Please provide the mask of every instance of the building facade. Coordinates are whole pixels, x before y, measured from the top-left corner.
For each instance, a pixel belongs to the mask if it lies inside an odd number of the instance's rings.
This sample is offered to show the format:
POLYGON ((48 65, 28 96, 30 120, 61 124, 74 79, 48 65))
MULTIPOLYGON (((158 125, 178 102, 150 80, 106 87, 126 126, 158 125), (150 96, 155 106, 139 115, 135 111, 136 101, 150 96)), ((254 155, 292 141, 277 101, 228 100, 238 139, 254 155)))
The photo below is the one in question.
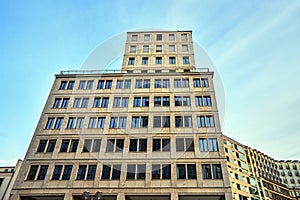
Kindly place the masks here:
POLYGON ((157 31, 159 32, 128 32, 127 37, 122 68, 119 73, 94 72, 84 73, 79 71, 71 73, 63 72, 56 76, 44 109, 29 147, 16 183, 12 192, 11 199, 34 200, 53 199, 85 199, 83 194, 87 197, 93 195, 106 200, 151 200, 179 200, 207 199, 211 200, 232 199, 232 194, 230 186, 214 88, 213 73, 207 69, 196 69, 192 37, 192 31, 157 31))
POLYGON ((248 146, 246 146, 228 137, 223 135, 223 139, 228 169, 233 195, 233 199, 238 200, 256 200, 260 199, 265 200, 290 200, 295 199, 295 192, 293 191, 293 187, 297 187, 296 179, 299 175, 299 161, 278 161, 259 151, 248 146), (286 178, 287 175, 289 179, 286 178))
POLYGON ((0 167, 0 199, 3 200, 9 199, 9 196, 13 187, 15 181, 19 172, 22 162, 21 160, 18 160, 16 166, 0 167))

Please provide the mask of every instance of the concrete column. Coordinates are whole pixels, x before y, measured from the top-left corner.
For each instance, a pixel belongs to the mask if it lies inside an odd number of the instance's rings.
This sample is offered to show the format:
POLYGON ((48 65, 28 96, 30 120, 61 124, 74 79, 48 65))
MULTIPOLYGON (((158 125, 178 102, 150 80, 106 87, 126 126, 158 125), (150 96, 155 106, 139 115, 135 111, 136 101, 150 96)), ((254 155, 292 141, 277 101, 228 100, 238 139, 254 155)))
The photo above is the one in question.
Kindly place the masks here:
POLYGON ((230 192, 226 192, 225 195, 225 200, 232 200, 233 198, 232 193, 230 192))
POLYGON ((117 200, 125 200, 125 194, 123 193, 118 193, 117 198, 117 200))
POLYGON ((64 199, 65 200, 73 200, 72 193, 71 195, 68 191, 66 194, 65 192, 64 199))
POLYGON ((178 195, 178 193, 176 192, 172 192, 171 195, 171 200, 179 200, 178 195))

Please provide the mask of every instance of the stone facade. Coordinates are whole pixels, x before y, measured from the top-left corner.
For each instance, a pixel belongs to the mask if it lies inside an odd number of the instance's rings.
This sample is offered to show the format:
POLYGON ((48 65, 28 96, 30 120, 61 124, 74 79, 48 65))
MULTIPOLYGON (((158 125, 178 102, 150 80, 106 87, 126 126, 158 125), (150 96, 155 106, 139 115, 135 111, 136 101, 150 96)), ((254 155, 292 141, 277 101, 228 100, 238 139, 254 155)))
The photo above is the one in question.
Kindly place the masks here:
POLYGON ((232 199, 221 132, 213 80, 213 73, 207 69, 199 71, 195 66, 193 44, 191 31, 160 31, 156 32, 128 32, 122 70, 118 73, 84 73, 79 72, 71 74, 62 73, 57 75, 28 150, 17 181, 13 190, 11 199, 83 199, 82 195, 84 191, 89 191, 90 195, 102 192, 102 199, 109 200, 140 199, 151 200, 220 199, 232 199))

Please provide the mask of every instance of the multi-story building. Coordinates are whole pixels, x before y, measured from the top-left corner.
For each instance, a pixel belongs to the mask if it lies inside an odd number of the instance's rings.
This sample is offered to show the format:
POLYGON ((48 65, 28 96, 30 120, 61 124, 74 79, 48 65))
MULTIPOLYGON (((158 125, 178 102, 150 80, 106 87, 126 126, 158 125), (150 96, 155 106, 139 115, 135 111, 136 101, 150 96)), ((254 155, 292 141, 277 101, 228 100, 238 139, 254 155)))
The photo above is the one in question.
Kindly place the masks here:
POLYGON ((11 199, 57 199, 86 199, 92 195, 107 200, 135 200, 140 199, 151 200, 224 199, 233 199, 228 176, 213 80, 213 72, 208 70, 200 70, 196 68, 191 31, 155 31, 153 32, 128 32, 122 68, 119 73, 95 72, 63 72, 57 75, 26 155, 17 181, 13 190, 11 199))
POLYGON ((18 160, 16 166, 0 167, 0 198, 1 200, 5 200, 8 199, 13 186, 16 179, 21 166, 22 162, 21 160, 18 160))
MULTIPOLYGON (((272 199, 277 200, 289 200, 294 199, 291 190, 292 188, 285 184, 287 181, 283 181, 277 168, 282 169, 282 166, 278 165, 278 161, 264 154, 259 151, 248 146, 246 146, 228 137, 223 135, 223 139, 229 175, 233 194, 233 199, 238 200, 259 200, 257 199, 270 200, 272 199)), ((294 172, 295 176, 298 173, 294 172)), ((295 170, 299 168, 294 167, 295 170)))

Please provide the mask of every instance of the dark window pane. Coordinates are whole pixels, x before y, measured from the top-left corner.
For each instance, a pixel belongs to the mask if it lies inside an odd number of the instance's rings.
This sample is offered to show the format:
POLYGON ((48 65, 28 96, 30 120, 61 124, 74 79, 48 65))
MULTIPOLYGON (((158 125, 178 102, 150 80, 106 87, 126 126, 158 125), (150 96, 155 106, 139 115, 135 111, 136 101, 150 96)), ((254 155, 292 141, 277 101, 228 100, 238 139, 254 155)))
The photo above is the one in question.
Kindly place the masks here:
POLYGON ((113 152, 114 150, 115 139, 108 139, 107 141, 106 152, 113 152))
POLYGON ((180 179, 186 179, 186 172, 185 165, 183 164, 177 164, 177 178, 180 179))
POLYGON ((112 180, 120 180, 121 169, 121 165, 113 165, 112 180))
POLYGON ((135 179, 135 177, 136 165, 127 165, 127 175, 126 179, 135 179))
POLYGON ((72 171, 72 167, 74 166, 70 165, 65 165, 64 172, 63 173, 62 180, 69 180, 70 178, 71 173, 72 171))
POLYGON ((39 166, 37 165, 31 165, 28 176, 27 175, 27 180, 34 180, 39 166))
POLYGON ((102 180, 106 180, 110 179, 111 166, 109 165, 103 165, 102 174, 101 180, 102 178, 102 180))
POLYGON ((211 168, 210 164, 202 164, 202 173, 203 179, 212 179, 211 168))
POLYGON ((189 164, 187 165, 188 175, 188 179, 197 179, 196 172, 196 165, 194 164, 189 164))
POLYGON ((137 179, 145 179, 146 165, 144 164, 140 164, 142 165, 137 165, 137 179))
POLYGON ((124 144, 124 139, 117 139, 116 146, 116 152, 123 152, 124 144))
POLYGON ((176 141, 176 151, 184 151, 184 139, 182 138, 177 138, 176 141))
POLYGON ((153 139, 152 151, 159 151, 161 147, 161 139, 153 139))
POLYGON ((94 180, 96 171, 97 165, 89 165, 87 177, 86 179, 89 180, 94 180))
POLYGON ((171 165, 165 164, 163 165, 162 166, 162 179, 171 179, 171 165))
POLYGON ((62 170, 62 167, 64 166, 60 165, 55 165, 54 172, 53 170, 52 180, 59 180, 62 170))
POLYGON ((146 152, 147 150, 147 139, 139 139, 139 151, 142 152, 146 152))
POLYGON ((56 144, 56 140, 49 140, 49 143, 47 148, 47 152, 53 152, 56 144))
POLYGON ((170 151, 170 139, 162 139, 162 151, 170 151))
POLYGON ((44 152, 47 142, 47 140, 40 140, 39 146, 38 147, 37 152, 44 152))
POLYGON ((38 180, 44 180, 47 172, 48 166, 49 165, 42 165, 41 164, 39 173, 37 179, 38 180))
POLYGON ((75 179, 80 180, 84 180, 87 166, 85 165, 79 165, 77 176, 77 178, 75 179))
POLYGON ((160 169, 160 165, 158 164, 153 164, 152 167, 152 179, 160 179, 160 172, 161 174, 160 169))
POLYGON ((138 140, 136 139, 130 139, 130 144, 129 151, 132 152, 136 152, 137 150, 137 146, 138 140))

